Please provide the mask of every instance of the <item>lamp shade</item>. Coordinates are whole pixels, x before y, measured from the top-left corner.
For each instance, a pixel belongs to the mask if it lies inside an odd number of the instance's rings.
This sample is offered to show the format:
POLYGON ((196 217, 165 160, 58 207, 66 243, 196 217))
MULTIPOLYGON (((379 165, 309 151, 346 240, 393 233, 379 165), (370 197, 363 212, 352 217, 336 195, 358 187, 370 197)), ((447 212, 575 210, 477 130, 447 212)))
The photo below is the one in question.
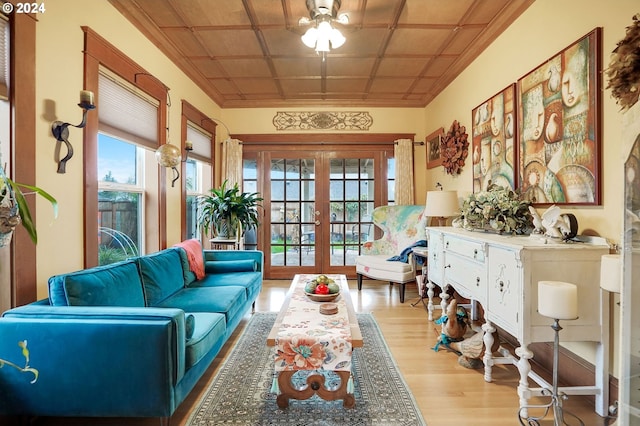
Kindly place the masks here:
POLYGON ((601 256, 600 281, 600 286, 601 288, 610 292, 620 293, 622 281, 621 276, 621 258, 619 254, 610 254, 601 256))
POLYGON ((426 202, 425 215, 429 217, 450 217, 460 215, 460 206, 458 200, 457 191, 452 190, 442 191, 436 190, 436 191, 427 191, 426 202))
POLYGON ((538 310, 539 314, 554 319, 573 320, 578 318, 578 302, 577 285, 559 281, 538 281, 538 310))

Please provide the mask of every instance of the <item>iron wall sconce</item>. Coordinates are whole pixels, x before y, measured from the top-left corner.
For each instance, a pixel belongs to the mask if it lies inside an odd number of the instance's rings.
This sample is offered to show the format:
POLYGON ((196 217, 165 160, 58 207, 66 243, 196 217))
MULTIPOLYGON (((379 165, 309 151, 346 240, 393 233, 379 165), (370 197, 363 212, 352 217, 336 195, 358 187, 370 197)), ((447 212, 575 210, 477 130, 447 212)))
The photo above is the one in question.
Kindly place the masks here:
POLYGON ((88 111, 95 109, 94 100, 94 94, 90 91, 82 90, 80 93, 80 103, 77 105, 83 109, 82 121, 77 126, 66 122, 56 121, 52 122, 52 133, 56 140, 65 144, 67 149, 67 153, 63 158, 59 160, 58 165, 57 173, 62 174, 66 172, 66 162, 73 157, 73 148, 68 140, 69 136, 69 132, 68 128, 70 125, 77 128, 84 128, 86 124, 86 120, 88 111))
POLYGON ((177 167, 181 162, 187 162, 189 153, 193 150, 193 145, 191 141, 185 141, 185 158, 182 160, 179 148, 169 143, 161 145, 156 151, 156 159, 159 165, 167 168, 171 168, 174 176, 170 185, 174 188, 175 182, 180 178, 180 173, 177 167))

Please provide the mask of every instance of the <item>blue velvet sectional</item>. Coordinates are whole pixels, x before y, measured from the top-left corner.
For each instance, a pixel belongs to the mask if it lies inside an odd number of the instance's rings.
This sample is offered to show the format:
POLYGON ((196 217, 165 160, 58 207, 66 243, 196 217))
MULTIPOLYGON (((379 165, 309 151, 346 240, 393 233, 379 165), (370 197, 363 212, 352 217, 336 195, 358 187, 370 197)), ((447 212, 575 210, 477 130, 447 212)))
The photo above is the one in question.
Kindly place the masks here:
POLYGON ((176 247, 113 264, 56 276, 49 279, 49 298, 4 312, 0 321, 0 416, 19 416, 22 420, 31 416, 127 417, 159 417, 165 423, 201 377, 246 313, 250 311, 262 287, 263 254, 259 251, 203 251, 206 276, 199 281, 190 269, 186 253, 182 248, 176 247), (32 383, 35 375, 29 368, 37 369, 37 380, 32 383))

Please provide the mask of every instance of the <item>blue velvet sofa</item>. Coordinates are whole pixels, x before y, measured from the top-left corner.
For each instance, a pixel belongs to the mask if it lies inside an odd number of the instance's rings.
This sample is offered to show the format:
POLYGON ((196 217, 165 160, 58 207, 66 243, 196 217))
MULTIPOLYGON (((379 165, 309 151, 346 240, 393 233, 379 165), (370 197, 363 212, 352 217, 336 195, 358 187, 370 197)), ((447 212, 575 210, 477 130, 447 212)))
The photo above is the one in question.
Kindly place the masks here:
POLYGON ((160 417, 160 424, 168 424, 171 415, 190 392, 244 316, 251 310, 262 286, 263 253, 259 251, 203 251, 205 277, 197 280, 184 249, 173 247, 151 254, 108 265, 50 277, 48 298, 3 312, 0 323, 0 416, 24 420, 34 416, 115 417, 160 417))

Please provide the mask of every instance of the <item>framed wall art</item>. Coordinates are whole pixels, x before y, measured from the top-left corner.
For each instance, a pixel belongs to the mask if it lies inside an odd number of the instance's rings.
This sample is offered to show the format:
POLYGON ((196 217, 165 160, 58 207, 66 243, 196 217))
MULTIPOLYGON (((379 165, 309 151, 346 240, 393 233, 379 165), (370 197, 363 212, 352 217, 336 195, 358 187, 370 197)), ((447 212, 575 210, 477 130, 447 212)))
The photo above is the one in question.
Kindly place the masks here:
POLYGON ((518 95, 518 132, 519 136, 518 153, 519 170, 518 186, 525 199, 535 204, 557 204, 600 205, 601 85, 601 29, 597 28, 557 54, 519 80, 517 85, 518 95))
POLYGON ((473 193, 487 190, 489 183, 495 184, 512 189, 516 189, 516 159, 517 125, 515 96, 516 86, 512 84, 472 110, 472 153, 473 175, 473 193))
POLYGON ((441 139, 444 134, 444 128, 440 128, 426 137, 426 145, 427 167, 428 169, 436 167, 442 165, 442 159, 440 151, 440 145, 441 139))

